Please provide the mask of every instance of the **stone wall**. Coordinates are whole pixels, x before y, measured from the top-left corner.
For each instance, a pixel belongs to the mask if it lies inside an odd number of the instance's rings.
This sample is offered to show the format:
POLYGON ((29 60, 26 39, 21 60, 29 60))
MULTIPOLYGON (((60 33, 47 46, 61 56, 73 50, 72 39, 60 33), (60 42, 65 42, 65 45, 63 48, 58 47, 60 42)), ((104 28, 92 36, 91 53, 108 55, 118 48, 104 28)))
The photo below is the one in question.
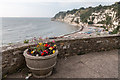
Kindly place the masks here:
POLYGON ((58 46, 59 54, 59 58, 69 56, 78 54, 82 54, 92 52, 106 51, 118 48, 120 48, 120 36, 116 36, 112 37, 114 36, 110 36, 108 37, 104 37, 90 38, 79 39, 67 40, 61 40, 56 42, 58 46))
MULTIPOLYGON (((57 46, 59 51, 58 58, 63 58, 74 55, 84 54, 86 53, 100 51, 105 51, 115 49, 119 49, 120 47, 120 36, 108 36, 106 37, 102 37, 92 38, 76 39, 78 38, 74 39, 57 39, 56 42, 57 46)), ((19 70, 21 68, 25 66, 25 60, 23 54, 24 50, 29 46, 32 46, 28 44, 27 44, 19 47, 8 49, 2 51, 2 71, 3 76, 7 74, 9 74, 19 70)))

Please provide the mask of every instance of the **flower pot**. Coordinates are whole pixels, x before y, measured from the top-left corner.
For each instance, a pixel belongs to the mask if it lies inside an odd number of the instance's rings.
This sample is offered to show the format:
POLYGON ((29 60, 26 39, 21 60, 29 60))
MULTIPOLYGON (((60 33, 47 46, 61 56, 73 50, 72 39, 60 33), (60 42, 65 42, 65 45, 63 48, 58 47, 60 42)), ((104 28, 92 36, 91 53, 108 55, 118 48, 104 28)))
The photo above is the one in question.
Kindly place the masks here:
POLYGON ((58 54, 58 50, 55 50, 57 51, 53 54, 45 56, 32 56, 28 54, 27 53, 28 49, 27 48, 24 52, 24 54, 23 54, 25 57, 27 67, 32 71, 34 77, 38 78, 42 78, 50 76, 52 72, 53 68, 56 64, 57 54, 58 54))

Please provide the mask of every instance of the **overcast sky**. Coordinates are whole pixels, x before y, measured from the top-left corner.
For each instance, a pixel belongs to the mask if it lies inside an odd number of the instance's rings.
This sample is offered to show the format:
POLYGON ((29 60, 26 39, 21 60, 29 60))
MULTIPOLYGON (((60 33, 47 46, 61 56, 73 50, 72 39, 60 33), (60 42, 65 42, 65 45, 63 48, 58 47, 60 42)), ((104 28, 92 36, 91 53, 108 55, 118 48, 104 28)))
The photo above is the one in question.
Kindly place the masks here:
POLYGON ((70 10, 75 8, 76 9, 81 8, 79 7, 83 7, 96 6, 101 4, 102 5, 110 5, 114 3, 120 1, 118 0, 90 0, 92 1, 88 0, 0 0, 0 17, 3 17, 1 16, 6 17, 52 17, 57 13, 60 11, 65 11, 70 10))

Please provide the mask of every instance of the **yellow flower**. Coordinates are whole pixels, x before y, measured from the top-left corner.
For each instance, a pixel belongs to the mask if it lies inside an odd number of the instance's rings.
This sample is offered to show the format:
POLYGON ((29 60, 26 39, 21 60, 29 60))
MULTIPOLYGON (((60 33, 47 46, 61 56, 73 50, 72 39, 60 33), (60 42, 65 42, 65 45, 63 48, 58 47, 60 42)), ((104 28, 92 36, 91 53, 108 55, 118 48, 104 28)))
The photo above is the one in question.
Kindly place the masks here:
POLYGON ((56 45, 53 46, 56 47, 56 45))
POLYGON ((39 43, 39 45, 42 45, 42 43, 39 43))
POLYGON ((31 51, 31 54, 35 53, 33 52, 35 51, 31 51))
POLYGON ((35 46, 38 47, 39 47, 39 45, 35 46))
POLYGON ((51 47, 48 49, 52 50, 54 48, 51 47))
POLYGON ((45 44, 44 45, 45 47, 45 44))
POLYGON ((53 55, 55 52, 55 50, 53 50, 53 55))

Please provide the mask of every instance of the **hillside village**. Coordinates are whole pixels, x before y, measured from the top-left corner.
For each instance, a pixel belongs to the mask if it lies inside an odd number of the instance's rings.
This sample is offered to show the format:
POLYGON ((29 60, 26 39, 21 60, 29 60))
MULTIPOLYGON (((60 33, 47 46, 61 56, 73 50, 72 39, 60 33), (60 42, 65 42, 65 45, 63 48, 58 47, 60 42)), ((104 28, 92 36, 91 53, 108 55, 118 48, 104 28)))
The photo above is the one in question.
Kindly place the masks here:
POLYGON ((120 15, 119 11, 120 7, 120 2, 116 2, 116 3, 109 6, 104 6, 100 5, 96 7, 92 7, 84 8, 83 7, 79 9, 74 9, 70 11, 69 10, 65 12, 59 12, 59 13, 55 15, 53 19, 56 20, 65 22, 71 24, 75 25, 84 26, 92 25, 96 27, 100 27, 104 28, 104 29, 112 34, 115 34, 120 33, 120 17, 119 13, 120 15))

